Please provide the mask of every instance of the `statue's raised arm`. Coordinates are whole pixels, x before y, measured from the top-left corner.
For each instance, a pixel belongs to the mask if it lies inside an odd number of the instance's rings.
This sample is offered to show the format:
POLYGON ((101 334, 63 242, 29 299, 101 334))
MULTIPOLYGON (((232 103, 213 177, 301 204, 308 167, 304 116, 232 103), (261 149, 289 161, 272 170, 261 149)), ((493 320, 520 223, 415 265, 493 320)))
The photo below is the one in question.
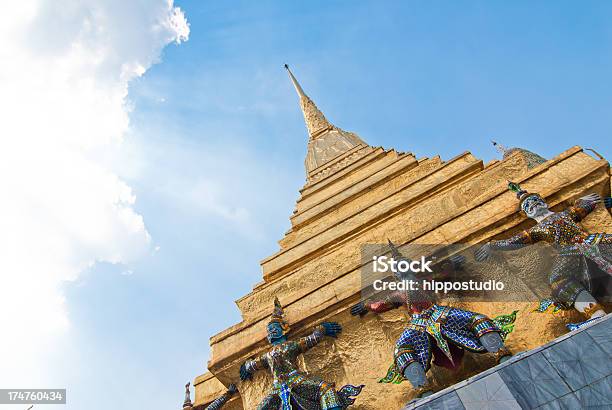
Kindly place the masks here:
POLYGON ((246 361, 241 365, 240 370, 240 379, 243 381, 252 379, 253 374, 260 370, 268 368, 268 365, 265 359, 265 356, 262 355, 254 359, 250 359, 246 361))
POLYGON ((316 326, 311 334, 305 337, 298 339, 297 343, 300 353, 303 353, 315 346, 326 336, 334 338, 337 338, 337 335, 343 330, 340 324, 336 322, 322 322, 320 325, 316 326))
POLYGON ((578 222, 582 220, 590 213, 595 209, 597 204, 602 203, 603 201, 600 195, 596 193, 593 193, 580 198, 574 203, 574 205, 565 210, 574 221, 578 222))
POLYGON ((406 305, 407 299, 405 292, 395 291, 383 297, 372 300, 362 301, 352 306, 350 312, 354 316, 362 316, 368 313, 368 312, 381 313, 406 305))
POLYGON ((235 384, 230 384, 227 391, 207 406, 204 410, 219 410, 230 400, 232 396, 236 394, 238 390, 235 384))

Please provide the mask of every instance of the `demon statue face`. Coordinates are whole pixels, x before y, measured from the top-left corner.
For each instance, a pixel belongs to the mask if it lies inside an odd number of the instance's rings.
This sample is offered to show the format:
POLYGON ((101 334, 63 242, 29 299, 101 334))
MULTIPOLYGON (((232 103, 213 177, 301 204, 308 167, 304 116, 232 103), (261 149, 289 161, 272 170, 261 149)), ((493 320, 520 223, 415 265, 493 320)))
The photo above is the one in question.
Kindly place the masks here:
POLYGON ((545 215, 549 212, 548 205, 538 194, 532 194, 523 200, 521 204, 521 208, 529 218, 535 219, 539 216, 545 215))
POLYGON ((270 344, 276 345, 285 342, 287 339, 286 335, 289 330, 289 326, 284 322, 283 315, 283 309, 278 299, 279 298, 275 298, 274 305, 274 310, 272 314, 269 322, 267 326, 267 338, 270 344))

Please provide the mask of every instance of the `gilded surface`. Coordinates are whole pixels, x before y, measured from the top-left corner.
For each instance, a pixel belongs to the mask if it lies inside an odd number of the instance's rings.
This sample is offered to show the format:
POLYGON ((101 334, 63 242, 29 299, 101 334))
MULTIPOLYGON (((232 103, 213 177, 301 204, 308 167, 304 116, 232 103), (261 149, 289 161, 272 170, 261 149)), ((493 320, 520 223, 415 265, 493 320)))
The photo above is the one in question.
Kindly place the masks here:
MULTIPOLYGON (((487 168, 468 172, 478 162, 473 159, 466 161, 463 167, 433 167, 430 178, 387 199, 386 195, 404 185, 412 171, 397 175, 371 191, 343 204, 325 215, 320 225, 316 220, 302 228, 298 235, 313 238, 310 245, 299 248, 289 260, 298 261, 288 274, 265 285, 238 301, 244 320, 229 333, 214 337, 209 368, 225 383, 238 380, 238 366, 246 359, 265 350, 265 319, 273 296, 280 297, 296 336, 321 320, 339 321, 345 329, 337 340, 325 340, 321 348, 310 351, 299 365, 303 370, 337 383, 365 383, 366 387, 356 401, 355 409, 399 409, 415 395, 407 382, 400 385, 378 384, 377 380, 383 376, 391 362, 394 343, 403 330, 408 313, 404 310, 396 310, 379 315, 371 314, 359 320, 348 314, 347 308, 357 300, 360 287, 361 244, 384 243, 388 237, 399 244, 410 242, 431 243, 462 241, 478 242, 495 237, 504 237, 533 224, 517 212, 517 201, 505 187, 508 178, 517 179, 525 189, 541 192, 554 209, 564 207, 579 196, 592 192, 609 195, 611 185, 608 165, 574 149, 555 159, 528 171, 524 162, 512 156, 487 168), (330 232, 324 228, 351 216, 330 232)), ((537 302, 462 303, 458 300, 445 300, 447 304, 493 316, 519 309, 515 330, 507 340, 508 347, 515 352, 535 348, 566 332, 564 323, 583 319, 577 312, 569 311, 553 315, 532 312, 537 302)), ((489 278, 503 278, 513 288, 526 292, 538 282, 529 272, 546 270, 546 266, 531 266, 536 255, 522 254, 514 262, 511 276, 503 265, 480 274, 489 278)), ((493 356, 467 354, 461 367, 457 372, 435 367, 428 376, 437 388, 445 387, 488 368, 495 362, 493 356)), ((270 377, 260 371, 252 381, 240 385, 244 409, 252 409, 269 389, 270 377)), ((597 209, 582 222, 587 230, 612 231, 612 219, 605 209, 597 209)), ((196 400, 204 397, 199 392, 210 380, 196 385, 196 400)), ((479 267, 469 261, 466 269, 477 271, 479 267)))
MULTIPOLYGON (((340 161, 334 162, 329 166, 327 166, 321 170, 316 172, 310 177, 310 181, 313 183, 325 178, 329 175, 334 174, 336 171, 346 167, 369 153, 370 151, 363 149, 359 149, 340 161)), ((362 147, 367 149, 367 146, 362 147)))
MULTIPOLYGON (((245 319, 252 320, 265 313, 259 306, 267 306, 277 293, 285 295, 283 303, 287 304, 351 271, 360 269, 360 245, 370 243, 384 243, 388 237, 398 244, 417 239, 421 243, 447 243, 469 239, 476 235, 479 242, 487 236, 501 234, 509 229, 516 229, 518 223, 528 224, 525 218, 520 216, 512 193, 506 190, 505 178, 514 178, 513 171, 500 167, 488 170, 450 190, 428 198, 422 198, 391 218, 377 225, 367 224, 370 215, 379 215, 385 212, 385 208, 372 207, 354 216, 366 229, 338 247, 324 246, 326 233, 317 236, 318 246, 323 246, 322 253, 308 263, 303 263, 288 275, 241 299, 238 303, 245 319), (474 197, 472 190, 462 186, 486 186, 492 180, 500 180, 500 185, 488 186, 488 192, 474 197), (503 218, 505 224, 496 223, 503 218), (489 171, 498 176, 488 176, 489 171), (298 294, 294 295, 295 290, 299 290, 298 294), (480 178, 483 182, 477 183, 480 178)), ((606 173, 600 172, 593 175, 590 180, 583 180, 579 191, 572 191, 568 187, 564 189, 564 198, 569 200, 585 190, 598 190, 602 192, 609 177, 606 173)), ((564 180, 557 180, 558 172, 549 172, 534 175, 538 185, 548 187, 541 192, 547 195, 547 191, 564 184, 564 180)), ((575 165, 562 163, 556 165, 564 169, 573 168, 578 176, 585 166, 579 167, 584 158, 573 156, 568 160, 575 165)), ((395 200, 391 204, 405 204, 422 190, 416 185, 413 190, 395 200)), ((348 220, 328 234, 339 234, 342 229, 347 229, 348 220)), ((550 204, 554 206, 560 201, 553 196, 550 204)), ((439 184, 444 178, 434 178, 439 184)))
POLYGON ((313 192, 307 196, 298 200, 298 211, 302 212, 307 209, 320 202, 343 191, 351 185, 383 169, 397 159, 397 153, 393 151, 388 152, 380 150, 377 156, 373 157, 373 160, 369 161, 341 178, 326 184, 322 182, 323 188, 313 192))
MULTIPOLYGON (((371 161, 372 159, 384 154, 386 151, 381 147, 376 147, 366 146, 357 151, 363 152, 363 156, 349 166, 337 169, 332 173, 320 181, 316 181, 310 184, 307 183, 300 191, 302 195, 298 200, 298 204, 306 198, 328 186, 332 185, 336 182, 343 179, 346 175, 362 165, 371 161)), ((338 161, 333 161, 327 165, 332 168, 338 161)), ((321 169, 317 169, 315 172, 319 171, 321 169)))
POLYGON ((440 159, 427 160, 424 164, 416 166, 416 160, 410 156, 405 156, 386 169, 367 179, 355 184, 348 189, 326 200, 304 212, 303 225, 291 232, 290 236, 283 241, 282 247, 287 248, 305 240, 335 226, 338 222, 343 221, 380 201, 380 199, 388 196, 398 191, 404 187, 430 173, 436 168, 440 166, 440 159))
POLYGON ((305 162, 306 168, 308 173, 332 160, 342 154, 359 145, 365 143, 355 134, 344 131, 335 127, 322 132, 317 138, 310 141, 308 145, 308 150, 305 162))
MULTIPOLYGON (((418 184, 411 185, 394 195, 383 199, 374 205, 367 208, 331 229, 325 230, 315 237, 307 240, 292 248, 288 249, 271 259, 266 260, 262 265, 265 280, 278 273, 290 269, 292 263, 298 259, 303 259, 307 254, 309 259, 319 256, 313 251, 320 250, 325 244, 329 250, 330 241, 336 241, 350 234, 355 234, 356 229, 362 230, 371 228, 365 223, 372 223, 384 217, 388 217, 390 212, 402 212, 406 214, 405 210, 411 205, 416 205, 415 210, 427 202, 436 207, 447 206, 443 201, 433 201, 433 194, 443 186, 449 187, 459 179, 465 177, 466 173, 476 172, 483 164, 472 158, 461 158, 461 159, 440 170, 420 180, 418 184)), ((373 238, 355 240, 349 245, 358 247, 364 243, 375 243, 385 238, 384 232, 373 238)), ((428 212, 425 218, 429 221, 432 215, 437 219, 448 214, 444 211, 438 213, 437 209, 433 212, 428 212)), ((410 216, 414 216, 413 212, 408 212, 410 216)))

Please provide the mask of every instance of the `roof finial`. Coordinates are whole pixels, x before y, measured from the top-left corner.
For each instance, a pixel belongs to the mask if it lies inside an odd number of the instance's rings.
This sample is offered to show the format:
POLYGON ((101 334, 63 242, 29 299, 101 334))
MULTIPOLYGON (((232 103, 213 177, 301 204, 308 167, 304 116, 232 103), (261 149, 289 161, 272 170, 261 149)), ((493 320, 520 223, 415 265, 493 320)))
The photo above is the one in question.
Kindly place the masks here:
POLYGON ((189 385, 190 387, 190 382, 188 382, 185 386, 185 397, 183 405, 183 409, 187 409, 192 407, 193 406, 190 398, 190 392, 189 385))
POLYGON ((496 149, 499 152, 503 155, 505 155, 508 151, 508 149, 504 146, 500 144, 493 140, 491 140, 491 141, 493 145, 496 149))
POLYGON ((316 106, 314 103, 305 93, 289 68, 288 64, 284 64, 285 67, 300 99, 300 104, 309 134, 311 140, 315 139, 323 133, 326 130, 333 128, 333 127, 327 120, 321 111, 316 106))
POLYGON ((530 169, 535 167, 547 161, 539 155, 525 149, 516 147, 508 148, 492 140, 491 142, 498 152, 502 154, 503 159, 505 159, 516 152, 518 152, 522 155, 525 160, 527 164, 527 168, 530 169))
POLYGON ((286 69, 295 88, 297 92, 301 99, 303 97, 308 98, 301 87, 299 83, 291 71, 288 65, 284 63, 284 68, 286 69))

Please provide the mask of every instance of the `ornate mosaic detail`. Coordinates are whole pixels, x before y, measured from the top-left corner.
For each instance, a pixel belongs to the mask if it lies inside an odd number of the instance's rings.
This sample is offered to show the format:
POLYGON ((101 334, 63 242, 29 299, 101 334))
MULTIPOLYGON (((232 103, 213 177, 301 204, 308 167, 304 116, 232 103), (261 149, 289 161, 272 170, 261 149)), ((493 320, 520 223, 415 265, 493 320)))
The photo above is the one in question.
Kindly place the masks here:
POLYGON ((311 139, 313 139, 316 134, 324 129, 332 127, 322 112, 321 112, 310 98, 306 96, 302 96, 300 99, 300 103, 303 113, 307 128, 311 139))

